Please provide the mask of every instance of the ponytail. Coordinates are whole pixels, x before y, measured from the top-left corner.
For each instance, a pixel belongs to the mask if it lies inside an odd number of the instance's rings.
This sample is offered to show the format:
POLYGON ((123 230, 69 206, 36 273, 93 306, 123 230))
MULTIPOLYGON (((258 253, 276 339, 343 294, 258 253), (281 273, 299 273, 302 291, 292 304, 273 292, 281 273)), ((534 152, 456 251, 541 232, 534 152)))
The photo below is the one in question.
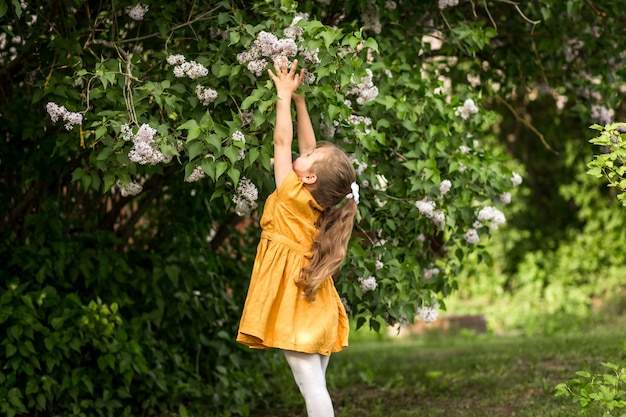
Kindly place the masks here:
POLYGON ((307 299, 313 301, 320 286, 332 275, 338 270, 346 255, 348 243, 351 235, 357 210, 357 204, 354 198, 345 198, 352 192, 351 185, 355 180, 356 174, 352 163, 342 150, 329 143, 321 143, 318 147, 323 148, 326 154, 323 162, 316 163, 317 185, 312 194, 315 199, 324 209, 317 222, 320 232, 312 246, 312 256, 309 263, 301 272, 298 283, 304 290, 307 299))

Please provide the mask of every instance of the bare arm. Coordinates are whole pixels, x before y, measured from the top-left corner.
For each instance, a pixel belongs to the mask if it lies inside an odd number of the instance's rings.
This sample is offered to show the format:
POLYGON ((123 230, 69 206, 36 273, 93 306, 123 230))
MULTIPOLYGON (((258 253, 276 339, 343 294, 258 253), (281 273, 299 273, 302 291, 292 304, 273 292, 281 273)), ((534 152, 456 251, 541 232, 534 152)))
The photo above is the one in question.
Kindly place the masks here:
POLYGON ((278 98, 276 105, 276 122, 274 132, 274 173, 277 189, 282 183, 292 169, 292 158, 291 147, 293 139, 293 124, 291 116, 291 101, 294 91, 298 88, 302 81, 302 77, 303 73, 296 73, 297 61, 294 61, 291 70, 287 70, 286 58, 284 58, 280 64, 275 60, 274 65, 276 76, 270 69, 268 72, 276 87, 278 98))
POLYGON ((299 151, 301 155, 308 153, 315 149, 316 145, 316 139, 307 108, 304 96, 294 93, 292 96, 296 107, 297 125, 297 132, 299 151))

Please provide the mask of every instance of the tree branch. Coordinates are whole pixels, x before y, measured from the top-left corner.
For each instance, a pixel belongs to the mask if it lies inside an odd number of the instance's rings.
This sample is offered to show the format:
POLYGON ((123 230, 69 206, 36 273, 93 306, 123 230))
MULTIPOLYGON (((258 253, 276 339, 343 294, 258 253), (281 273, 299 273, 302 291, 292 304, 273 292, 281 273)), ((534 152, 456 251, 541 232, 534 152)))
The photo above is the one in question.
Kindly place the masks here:
POLYGON ((495 97, 497 101, 501 103, 507 107, 519 122, 520 122, 528 128, 539 137, 541 141, 547 149, 554 153, 554 154, 558 155, 558 153, 550 147, 545 138, 543 134, 536 129, 533 125, 518 114, 512 106, 501 97, 496 95, 495 97))
POLYGON ((232 213, 226 222, 220 226, 216 233, 215 237, 211 240, 211 244, 210 244, 212 251, 216 251, 224 242, 230 235, 232 230, 232 227, 239 223, 243 218, 235 213, 232 213))

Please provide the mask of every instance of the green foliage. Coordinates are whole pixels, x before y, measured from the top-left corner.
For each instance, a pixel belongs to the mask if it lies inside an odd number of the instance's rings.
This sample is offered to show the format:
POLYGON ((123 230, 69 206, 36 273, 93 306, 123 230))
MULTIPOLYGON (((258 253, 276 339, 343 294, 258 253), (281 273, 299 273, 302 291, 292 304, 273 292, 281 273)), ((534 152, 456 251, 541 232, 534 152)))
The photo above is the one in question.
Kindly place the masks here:
MULTIPOLYGON (((492 330, 500 332, 514 329, 528 333, 550 334, 575 330, 599 311, 608 296, 623 285, 623 280, 626 275, 626 255, 620 246, 626 237, 626 213, 618 208, 611 196, 600 196, 597 192, 601 185, 581 169, 568 185, 561 185, 559 195, 578 208, 574 224, 557 235, 549 235, 545 229, 520 230, 508 227, 493 234, 486 246, 491 256, 471 255, 468 264, 459 277, 460 291, 448 300, 448 308, 457 313, 485 314, 492 330)), ((511 223, 528 215, 528 206, 521 203, 527 190, 519 189, 509 211, 511 223)), ((584 167, 586 155, 575 158, 577 166, 584 167)), ((573 148, 566 151, 574 153, 573 148)))
POLYGON ((600 410, 604 411, 603 417, 609 417, 613 416, 624 417, 626 413, 620 412, 620 409, 626 408, 626 390, 624 386, 626 383, 626 370, 610 362, 603 362, 602 366, 607 368, 608 372, 600 374, 592 374, 587 371, 579 371, 575 373, 579 378, 570 379, 567 383, 560 383, 555 388, 556 392, 556 396, 563 395, 572 398, 572 401, 579 404, 583 411, 592 410, 600 410))
POLYGON ((53 288, 48 286, 40 290, 30 290, 28 284, 9 283, 3 290, 0 306, 3 312, 2 324, 8 330, 2 343, 5 365, 0 373, 2 382, 0 406, 4 415, 11 416, 23 414, 31 410, 42 412, 62 412, 66 415, 81 415, 82 410, 90 410, 95 415, 113 415, 132 416, 131 408, 120 401, 132 396, 135 379, 144 377, 150 373, 138 343, 129 339, 125 331, 120 327, 122 320, 116 312, 115 304, 108 306, 99 301, 82 306, 78 296, 74 294, 62 296, 53 288))
POLYGON ((617 192, 617 199, 626 207, 626 147, 624 139, 626 136, 623 131, 626 127, 626 123, 617 123, 603 127, 598 125, 591 126, 600 132, 600 135, 590 140, 591 143, 602 147, 603 153, 595 156, 593 160, 588 164, 589 169, 587 173, 597 178, 603 177, 609 181, 609 187, 615 188, 617 192))

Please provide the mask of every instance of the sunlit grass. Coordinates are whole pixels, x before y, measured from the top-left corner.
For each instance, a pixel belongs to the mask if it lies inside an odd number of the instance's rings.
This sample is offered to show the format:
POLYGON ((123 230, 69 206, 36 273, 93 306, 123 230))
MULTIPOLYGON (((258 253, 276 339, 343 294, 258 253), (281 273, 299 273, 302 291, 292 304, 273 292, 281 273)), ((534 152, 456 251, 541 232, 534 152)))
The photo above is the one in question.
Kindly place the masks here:
MULTIPOLYGON (((332 356, 327 377, 337 417, 432 417, 436 416, 479 417, 489 416, 568 417, 580 415, 580 408, 567 398, 554 396, 554 385, 572 378, 577 370, 599 370, 602 360, 622 364, 626 361, 626 347, 622 322, 600 327, 591 327, 587 331, 554 336, 505 336, 466 334, 453 336, 431 335, 401 339, 394 339, 364 332, 357 332, 352 335, 350 348, 332 356)), ((276 375, 277 396, 271 409, 253 411, 251 415, 262 417, 286 416, 305 417, 303 402, 285 364, 285 374, 276 375)), ((593 417, 601 415, 593 412, 586 415, 593 417)))

